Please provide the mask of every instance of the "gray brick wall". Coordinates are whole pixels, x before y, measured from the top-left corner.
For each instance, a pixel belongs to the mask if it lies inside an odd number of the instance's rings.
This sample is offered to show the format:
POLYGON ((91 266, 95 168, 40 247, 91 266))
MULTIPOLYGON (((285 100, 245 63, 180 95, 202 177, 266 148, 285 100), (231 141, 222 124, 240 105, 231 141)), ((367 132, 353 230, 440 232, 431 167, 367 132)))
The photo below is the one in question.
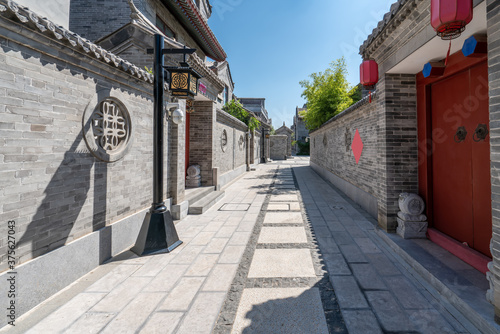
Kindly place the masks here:
POLYGON ((270 137, 270 158, 273 160, 286 160, 286 158, 288 150, 288 136, 284 135, 273 135, 271 136, 270 137))
MULTIPOLYGON (((20 30, 18 26, 0 17, 0 154, 0 226, 4 231, 8 220, 15 220, 18 245, 17 254, 20 264, 43 254, 148 207, 152 199, 152 86, 116 68, 96 60, 69 46, 34 32, 27 28, 20 30), (96 159, 89 151, 82 137, 82 121, 84 112, 98 91, 100 99, 113 92, 120 92, 131 116, 133 128, 133 141, 130 151, 122 159, 112 163, 106 163, 96 159)), ((0 271, 6 270, 6 233, 0 236, 0 271)))
POLYGON ((216 107, 214 102, 209 101, 194 101, 194 111, 191 115, 190 126, 190 139, 189 160, 191 165, 197 164, 200 165, 201 170, 202 186, 209 186, 213 185, 213 178, 212 174, 213 164, 213 138, 216 118, 215 120, 216 107))
POLYGON ((377 165, 379 187, 378 191, 379 205, 379 225, 388 231, 394 232, 397 226, 396 215, 399 210, 398 199, 400 193, 405 192, 418 193, 418 148, 417 125, 416 94, 416 75, 398 74, 385 74, 377 85, 377 112, 378 120, 377 125, 378 137, 377 141, 378 151, 377 165))
POLYGON ((498 232, 500 229, 500 145, 498 139, 500 135, 500 56, 500 2, 493 0, 487 0, 487 22, 488 44, 488 60, 489 82, 490 112, 490 138, 491 166, 492 208, 493 236, 491 245, 493 257, 493 262, 491 266, 490 271, 494 281, 495 290, 494 295, 495 315, 497 322, 500 322, 500 236, 498 232))
POLYGON ((336 120, 315 131, 310 134, 310 154, 312 162, 378 198, 379 189, 377 188, 378 180, 378 170, 377 165, 378 161, 377 128, 376 99, 370 104, 366 104, 351 112, 341 116, 336 120), (351 144, 357 129, 363 142, 363 149, 359 164, 356 164, 351 144))
POLYGON ((223 111, 217 110, 217 118, 214 134, 214 145, 213 147, 214 167, 218 167, 221 174, 231 171, 245 164, 246 154, 245 152, 246 142, 245 138, 248 127, 242 122, 229 115, 223 111), (221 140, 221 137, 224 130, 226 131, 227 137, 227 144, 223 151, 221 140), (244 144, 240 146, 240 138, 244 144))

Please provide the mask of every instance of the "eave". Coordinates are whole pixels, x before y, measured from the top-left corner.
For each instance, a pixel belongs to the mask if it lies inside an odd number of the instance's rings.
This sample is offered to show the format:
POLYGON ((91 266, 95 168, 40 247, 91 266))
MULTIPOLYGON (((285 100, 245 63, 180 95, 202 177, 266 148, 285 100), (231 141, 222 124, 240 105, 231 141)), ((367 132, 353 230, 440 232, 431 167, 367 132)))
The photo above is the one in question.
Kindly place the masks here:
POLYGON ((224 61, 227 56, 225 52, 205 20, 204 20, 195 4, 190 0, 162 0, 166 7, 172 11, 183 25, 186 30, 190 33, 195 40, 202 48, 205 53, 211 58, 217 61, 224 61))

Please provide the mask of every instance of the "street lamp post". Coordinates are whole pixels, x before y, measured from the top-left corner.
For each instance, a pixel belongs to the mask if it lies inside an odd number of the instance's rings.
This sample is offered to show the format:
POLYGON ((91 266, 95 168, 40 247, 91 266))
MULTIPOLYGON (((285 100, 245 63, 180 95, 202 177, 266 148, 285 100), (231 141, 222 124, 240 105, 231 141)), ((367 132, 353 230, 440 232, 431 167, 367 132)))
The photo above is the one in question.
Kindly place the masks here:
MULTIPOLYGON (((179 238, 171 215, 165 204, 164 193, 164 124, 163 117, 165 116, 164 109, 164 88, 165 80, 164 75, 165 71, 164 60, 164 54, 187 54, 194 53, 195 49, 164 49, 164 40, 163 36, 159 34, 155 34, 154 63, 154 104, 153 157, 153 203, 143 222, 142 226, 135 244, 131 250, 139 256, 160 253, 170 252, 182 243, 179 238)), ((182 118, 182 111, 179 110, 179 103, 167 104, 167 109, 176 108, 171 117, 169 117, 171 111, 167 110, 167 115, 176 125, 182 118)), ((179 69, 183 71, 190 70, 186 66, 179 69)), ((191 89, 190 93, 197 93, 191 89)), ((167 68, 171 71, 175 68, 167 68)), ((198 76, 195 81, 197 82, 198 76)))

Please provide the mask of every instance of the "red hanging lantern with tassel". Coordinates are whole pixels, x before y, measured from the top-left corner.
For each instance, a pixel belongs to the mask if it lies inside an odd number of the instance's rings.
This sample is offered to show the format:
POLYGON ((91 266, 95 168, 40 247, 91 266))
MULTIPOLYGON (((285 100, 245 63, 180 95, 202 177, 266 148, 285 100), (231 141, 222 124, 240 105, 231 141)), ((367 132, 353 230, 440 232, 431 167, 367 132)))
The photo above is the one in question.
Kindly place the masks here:
POLYGON ((379 77, 378 76, 378 65, 376 61, 372 60, 364 60, 360 66, 360 82, 365 88, 370 89, 369 94, 369 101, 371 104, 371 90, 378 81, 379 77))
POLYGON ((473 0, 431 0, 431 24, 438 35, 444 40, 450 40, 449 47, 445 62, 445 67, 447 64, 451 49, 451 40, 460 36, 465 29, 466 25, 472 21, 473 17, 473 0))
POLYGON ((438 35, 444 40, 450 40, 459 37, 465 29, 466 25, 472 21, 473 17, 473 0, 431 0, 431 23, 438 35))

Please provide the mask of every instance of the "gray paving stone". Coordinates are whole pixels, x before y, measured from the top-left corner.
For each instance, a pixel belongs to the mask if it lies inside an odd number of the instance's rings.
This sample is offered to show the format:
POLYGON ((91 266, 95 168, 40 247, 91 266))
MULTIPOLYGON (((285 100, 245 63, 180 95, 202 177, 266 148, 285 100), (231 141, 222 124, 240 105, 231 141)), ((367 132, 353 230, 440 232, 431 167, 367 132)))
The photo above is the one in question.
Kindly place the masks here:
POLYGON ((142 291, 147 285, 149 287, 152 281, 150 277, 130 277, 114 289, 105 297, 90 310, 90 312, 118 313, 120 311, 142 291))
POLYGON ((286 212, 280 213, 282 212, 267 212, 264 219, 264 224, 268 224, 270 223, 275 224, 279 224, 284 223, 282 224, 297 223, 303 223, 303 220, 301 212, 286 212))
POLYGON ((375 253, 371 254, 365 254, 366 257, 379 274, 383 276, 400 275, 401 271, 391 262, 385 254, 381 253, 375 253))
MULTIPOLYGON (((202 252, 203 253, 220 254, 223 250, 229 240, 229 238, 213 238, 202 252)), ((245 232, 241 232, 242 233, 247 233, 245 232)), ((239 232, 237 232, 237 233, 241 233, 239 232)))
POLYGON ((110 272, 87 288, 86 292, 109 292, 128 278, 141 268, 141 265, 122 265, 117 266, 110 272))
POLYGON ((219 231, 219 229, 226 223, 223 221, 211 221, 203 230, 203 231, 208 232, 215 232, 219 231))
POLYGON ((416 326, 418 331, 422 333, 457 333, 453 326, 444 319, 436 310, 429 310, 407 310, 406 312, 409 316, 409 317, 416 326))
POLYGON ((171 290, 189 267, 189 265, 185 265, 169 264, 150 282, 144 290, 146 292, 167 292, 171 290))
POLYGON ((285 226, 281 227, 269 227, 263 226, 258 239, 258 243, 270 244, 275 243, 280 243, 284 244, 291 243, 306 243, 308 242, 306 234, 304 227, 289 227, 285 226))
POLYGON ((245 246, 229 246, 229 245, 225 247, 225 248, 219 259, 218 263, 233 264, 238 264, 240 260, 243 253, 245 249, 245 246))
POLYGON ((316 276, 310 252, 308 249, 256 249, 250 267, 248 275, 249 278, 266 277, 314 277, 316 276))
POLYGON ((272 202, 297 202, 298 200, 298 195, 294 194, 281 194, 277 195, 271 195, 270 200, 272 202))
POLYGON ((102 332, 103 334, 128 333, 134 334, 146 321, 162 299, 165 297, 165 293, 141 293, 133 300, 110 322, 102 332))
MULTIPOLYGON (((100 333, 103 329, 116 315, 112 313, 87 313, 83 315, 65 331, 65 333, 88 334, 94 334, 100 333)), ((48 333, 58 333, 54 330, 45 332, 41 331, 37 334, 48 333)))
POLYGON ((368 261, 357 245, 339 245, 340 249, 345 258, 348 263, 367 263, 368 261))
POLYGON ((339 303, 341 309, 348 308, 367 308, 368 304, 356 281, 354 277, 350 275, 348 276, 338 276, 330 275, 330 281, 331 281, 339 303))
POLYGON ((320 247, 322 253, 325 254, 336 253, 340 253, 339 247, 337 245, 334 239, 333 238, 317 237, 317 240, 320 247))
POLYGON ((422 294, 418 290, 416 287, 403 276, 399 275, 400 276, 391 276, 383 278, 387 282, 387 286, 393 291, 393 293, 396 297, 404 308, 409 309, 427 309, 432 307, 422 294))
POLYGON ((178 312, 154 312, 140 332, 142 334, 173 334, 184 313, 178 312))
POLYGON ((219 256, 218 254, 200 254, 198 257, 189 268, 185 273, 184 276, 207 276, 213 268, 218 260, 219 256))
POLYGON ((177 285, 173 288, 165 299, 160 305, 156 311, 187 311, 191 303, 198 292, 205 279, 204 277, 184 277, 180 279, 177 285))
POLYGON ((328 333, 328 329, 321 302, 319 291, 317 288, 308 289, 306 288, 275 288, 273 289, 245 289, 242 296, 234 324, 232 333, 281 333, 285 334, 292 333, 328 333))
POLYGON ((151 260, 147 262, 132 274, 132 276, 147 276, 151 277, 157 275, 173 258, 172 254, 159 254, 152 256, 151 260))
POLYGON ((30 329, 27 333, 33 334, 44 333, 55 333, 63 331, 106 296, 106 293, 80 293, 56 311, 30 329))
POLYGON ((382 326, 386 331, 399 332, 407 332, 416 330, 416 326, 411 321, 408 314, 403 311, 389 291, 367 291, 365 293, 367 298, 382 326))
POLYGON ((383 333, 372 311, 368 310, 342 310, 342 314, 348 330, 350 334, 379 334, 383 333))
POLYGON ((288 203, 270 203, 268 206, 267 210, 278 211, 290 211, 290 204, 288 203))
POLYGON ((353 273, 362 289, 367 290, 371 290, 375 289, 379 290, 383 290, 387 289, 387 288, 382 280, 374 269, 370 264, 351 264, 351 268, 353 273))
POLYGON ((251 232, 234 232, 233 236, 231 238, 228 243, 228 245, 236 245, 245 246, 248 242, 251 232))
POLYGON ((237 226, 223 226, 215 235, 216 238, 230 238, 233 234, 237 228, 237 226))
POLYGON ((338 245, 344 245, 351 244, 355 244, 354 240, 353 239, 348 232, 346 232, 338 231, 340 232, 332 233, 332 235, 338 245))
POLYGON ((170 264, 190 264, 195 260, 199 253, 203 250, 204 246, 190 246, 185 248, 173 258, 170 262, 170 264))
POLYGON ((381 253, 381 250, 368 238, 353 238, 356 243, 360 248, 363 253, 368 253, 366 254, 373 253, 381 253))
POLYGON ((328 271, 331 275, 351 275, 351 271, 348 266, 342 254, 338 253, 339 254, 325 254, 323 255, 323 259, 327 267, 328 271))
POLYGON ((208 244, 211 241, 215 234, 215 232, 201 232, 193 238, 190 243, 190 245, 199 245, 203 246, 208 244))
POLYGON ((207 291, 224 292, 228 291, 230 287, 238 266, 237 264, 217 264, 212 271, 206 280, 202 288, 202 291, 207 291))
POLYGON ((222 292, 200 292, 194 301, 189 311, 188 311, 176 333, 181 334, 192 334, 196 333, 205 334, 211 332, 217 318, 226 294, 222 292))

